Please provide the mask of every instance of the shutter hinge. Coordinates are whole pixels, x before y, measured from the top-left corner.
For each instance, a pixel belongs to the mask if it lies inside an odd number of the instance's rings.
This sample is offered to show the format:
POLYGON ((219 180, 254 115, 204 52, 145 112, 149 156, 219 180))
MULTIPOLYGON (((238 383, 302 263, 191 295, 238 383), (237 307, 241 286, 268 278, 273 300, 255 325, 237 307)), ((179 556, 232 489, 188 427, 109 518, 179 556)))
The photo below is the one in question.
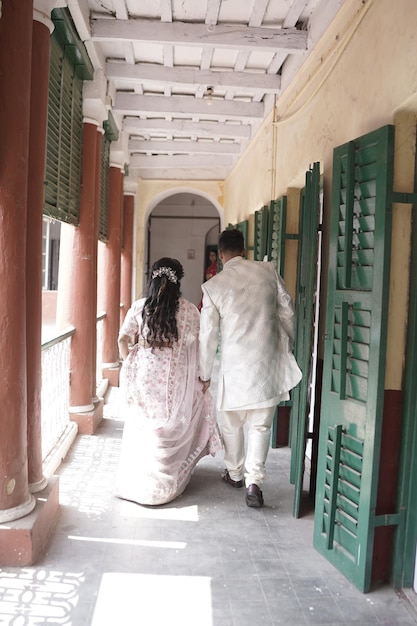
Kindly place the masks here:
POLYGON ((391 526, 398 526, 402 523, 404 510, 402 509, 400 513, 379 515, 375 516, 374 521, 374 527, 391 526))
POLYGON ((417 204, 417 193, 397 192, 393 191, 391 195, 392 195, 392 202, 397 203, 413 204, 417 204))

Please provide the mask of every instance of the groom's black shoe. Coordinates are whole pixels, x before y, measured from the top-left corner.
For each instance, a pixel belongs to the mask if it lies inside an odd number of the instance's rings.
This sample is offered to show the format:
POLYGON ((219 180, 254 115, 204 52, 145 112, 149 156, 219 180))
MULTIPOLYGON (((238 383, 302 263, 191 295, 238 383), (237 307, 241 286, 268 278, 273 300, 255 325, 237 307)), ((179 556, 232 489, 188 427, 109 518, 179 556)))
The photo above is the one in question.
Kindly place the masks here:
POLYGON ((231 478, 227 469, 222 473, 222 480, 224 481, 233 487, 238 488, 244 487, 243 486, 243 479, 236 481, 231 478))
POLYGON ((246 491, 246 503, 248 507, 252 507, 259 508, 263 506, 264 502, 263 496, 259 486, 255 484, 250 484, 246 491))

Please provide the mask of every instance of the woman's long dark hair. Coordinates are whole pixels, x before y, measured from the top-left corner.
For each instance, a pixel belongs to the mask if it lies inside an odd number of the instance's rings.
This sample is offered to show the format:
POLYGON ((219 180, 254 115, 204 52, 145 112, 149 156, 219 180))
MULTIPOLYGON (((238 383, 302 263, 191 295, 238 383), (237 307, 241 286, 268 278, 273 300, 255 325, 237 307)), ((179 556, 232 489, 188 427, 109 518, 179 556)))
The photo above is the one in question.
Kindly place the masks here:
POLYGON ((141 334, 151 347, 171 344, 179 339, 176 319, 181 293, 180 288, 180 281, 184 274, 183 267, 178 260, 170 258, 162 258, 153 264, 147 289, 147 296, 143 310, 143 319, 141 329, 141 334))

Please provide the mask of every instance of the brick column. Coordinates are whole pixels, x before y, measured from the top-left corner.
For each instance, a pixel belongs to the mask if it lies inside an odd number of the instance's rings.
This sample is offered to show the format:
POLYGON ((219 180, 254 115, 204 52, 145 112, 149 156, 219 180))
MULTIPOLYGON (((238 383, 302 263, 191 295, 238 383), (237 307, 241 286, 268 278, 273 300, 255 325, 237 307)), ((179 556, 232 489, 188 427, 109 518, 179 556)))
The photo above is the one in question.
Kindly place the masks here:
MULTIPOLYGON (((94 271, 93 298, 94 300, 93 307, 96 312, 96 325, 97 327, 98 302, 98 252, 100 205, 100 189, 101 167, 101 160, 102 140, 104 131, 102 127, 98 129, 96 148, 96 169, 97 173, 96 180, 95 198, 94 221, 94 244, 95 248, 94 257, 94 271)), ((93 338, 93 365, 92 396, 94 404, 103 403, 102 399, 97 395, 97 385, 100 381, 97 381, 97 348, 102 346, 97 346, 97 331, 93 338)), ((100 391, 103 395, 106 387, 100 391)))
POLYGON ((0 160, 0 275, 2 305, 0 309, 0 369, 2 380, 0 388, 0 524, 26 515, 32 511, 36 503, 28 488, 27 435, 26 323, 26 218, 29 142, 30 94, 32 42, 33 2, 29 0, 3 3, 0 24, 0 89, 1 93, 0 114, 1 141, 0 160))
POLYGON ((71 367, 70 408, 71 419, 77 423, 81 433, 93 433, 101 420, 103 408, 101 402, 95 404, 92 392, 95 381, 96 311, 96 266, 97 242, 95 222, 97 218, 96 203, 97 184, 95 179, 101 174, 97 168, 97 143, 99 136, 96 123, 85 122, 83 128, 82 186, 81 188, 79 226, 74 230, 70 284, 71 296, 69 302, 69 321, 76 329, 72 340, 71 353, 71 367))
POLYGON ((97 304, 97 259, 100 186, 102 122, 108 115, 105 105, 107 83, 103 72, 97 70, 92 81, 86 81, 83 86, 83 110, 84 118, 83 135, 82 180, 80 203, 80 222, 77 228, 61 225, 61 236, 59 284, 57 307, 57 327, 63 330, 69 326, 75 327, 71 350, 71 376, 70 409, 71 419, 76 422, 80 433, 89 434, 94 433, 103 416, 103 399, 96 396, 96 351, 97 347, 96 334, 97 304))
POLYGON ((104 274, 105 278, 104 291, 104 302, 106 313, 104 328, 103 351, 103 375, 114 386, 118 386, 120 365, 117 342, 120 319, 120 284, 121 254, 121 223, 123 192, 123 173, 119 167, 111 166, 109 170, 109 205, 108 228, 109 236, 104 255, 104 274))
POLYGON ((28 316, 26 321, 27 337, 27 372, 28 466, 30 490, 34 493, 43 490, 47 483, 42 470, 41 425, 41 389, 42 385, 41 362, 42 298, 42 231, 44 188, 49 78, 50 37, 54 23, 41 11, 35 10, 33 25, 31 93, 29 152, 28 193, 29 201, 27 208, 26 274, 27 278, 26 291, 28 316))
POLYGON ((134 217, 134 196, 125 194, 123 204, 123 231, 122 244, 121 267, 121 297, 120 320, 121 325, 132 302, 132 279, 133 257, 133 239, 134 217))
MULTIPOLYGON (((29 145, 36 150, 30 130, 30 122, 33 118, 30 106, 38 107, 39 101, 31 102, 31 87, 32 36, 35 32, 33 45, 49 36, 49 32, 41 32, 37 24, 33 24, 33 0, 22 0, 17 3, 3 3, 0 21, 0 91, 2 95, 0 106, 0 126, 2 133, 0 156, 0 281, 2 287, 2 306, 0 310, 0 369, 2 376, 0 393, 0 566, 16 566, 33 565, 45 545, 48 534, 58 512, 58 483, 55 479, 45 488, 42 472, 40 447, 39 408, 35 423, 27 419, 28 403, 28 369, 32 367, 31 359, 32 355, 27 343, 27 328, 32 328, 27 321, 32 312, 27 297, 26 256, 28 189, 33 180, 34 171, 29 164, 29 145), (35 499, 29 492, 28 439, 35 453, 31 458, 35 490, 42 489, 42 495, 35 499)), ((34 378, 39 375, 39 369, 35 366, 34 378)), ((43 164, 43 154, 37 156, 43 164)), ((44 14, 42 22, 49 21, 44 14)), ((36 324, 40 318, 35 314, 36 324)))

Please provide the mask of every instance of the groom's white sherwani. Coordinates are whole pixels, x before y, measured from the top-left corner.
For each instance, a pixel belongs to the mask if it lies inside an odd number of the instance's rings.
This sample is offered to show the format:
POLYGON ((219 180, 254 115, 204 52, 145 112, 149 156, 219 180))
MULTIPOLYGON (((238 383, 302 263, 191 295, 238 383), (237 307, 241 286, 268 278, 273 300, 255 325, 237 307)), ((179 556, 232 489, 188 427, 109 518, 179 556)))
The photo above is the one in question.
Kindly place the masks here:
POLYGON ((203 299, 200 327, 200 376, 202 380, 210 380, 220 334, 221 348, 217 408, 223 411, 269 407, 278 404, 301 379, 301 372, 292 353, 295 328, 295 318, 293 304, 284 282, 277 273, 272 263, 244 260, 240 255, 228 260, 221 272, 202 285, 203 299))

